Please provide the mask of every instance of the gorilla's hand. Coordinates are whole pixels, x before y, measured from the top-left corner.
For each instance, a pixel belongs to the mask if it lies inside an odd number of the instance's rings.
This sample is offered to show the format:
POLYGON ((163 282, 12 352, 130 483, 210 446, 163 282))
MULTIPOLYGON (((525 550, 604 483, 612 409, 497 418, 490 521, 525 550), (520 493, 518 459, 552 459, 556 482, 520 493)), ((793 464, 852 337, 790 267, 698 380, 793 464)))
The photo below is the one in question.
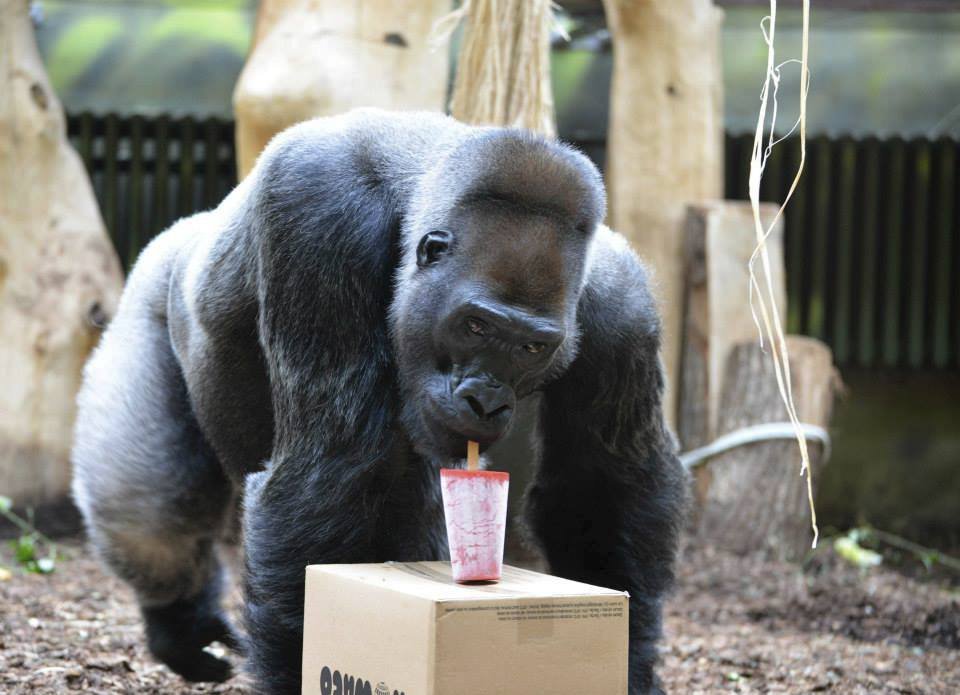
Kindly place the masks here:
POLYGON ((237 652, 241 652, 241 641, 239 636, 221 611, 215 598, 220 592, 204 592, 198 598, 188 601, 179 601, 161 608, 143 608, 148 646, 152 654, 188 681, 203 682, 224 682, 232 676, 232 668, 229 662, 206 652, 204 648, 214 642, 219 642, 237 652))

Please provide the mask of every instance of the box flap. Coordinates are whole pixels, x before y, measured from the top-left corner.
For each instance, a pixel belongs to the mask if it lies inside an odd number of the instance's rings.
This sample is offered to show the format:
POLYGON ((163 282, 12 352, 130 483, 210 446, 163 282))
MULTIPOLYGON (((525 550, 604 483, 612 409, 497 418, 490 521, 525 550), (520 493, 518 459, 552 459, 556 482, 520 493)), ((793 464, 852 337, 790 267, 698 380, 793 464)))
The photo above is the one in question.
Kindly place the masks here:
POLYGON ((324 572, 349 580, 380 586, 385 590, 394 591, 436 602, 445 602, 463 600, 501 600, 509 598, 616 595, 623 596, 623 592, 564 579, 504 565, 501 581, 494 583, 458 584, 452 580, 450 562, 432 562, 320 565, 309 566, 308 571, 324 572))

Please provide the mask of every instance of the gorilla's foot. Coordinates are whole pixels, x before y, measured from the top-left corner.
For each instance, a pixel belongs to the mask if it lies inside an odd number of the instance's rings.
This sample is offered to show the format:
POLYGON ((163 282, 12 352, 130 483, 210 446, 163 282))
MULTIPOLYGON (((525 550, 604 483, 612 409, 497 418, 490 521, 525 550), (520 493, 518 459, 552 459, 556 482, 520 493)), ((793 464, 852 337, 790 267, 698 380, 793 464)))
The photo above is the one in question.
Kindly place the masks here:
POLYGON ((216 640, 236 652, 241 652, 241 641, 235 630, 218 608, 214 609, 195 600, 191 601, 178 601, 162 608, 143 608, 148 646, 153 655, 186 680, 197 682, 224 682, 233 676, 233 669, 228 661, 218 658, 203 649, 216 640))

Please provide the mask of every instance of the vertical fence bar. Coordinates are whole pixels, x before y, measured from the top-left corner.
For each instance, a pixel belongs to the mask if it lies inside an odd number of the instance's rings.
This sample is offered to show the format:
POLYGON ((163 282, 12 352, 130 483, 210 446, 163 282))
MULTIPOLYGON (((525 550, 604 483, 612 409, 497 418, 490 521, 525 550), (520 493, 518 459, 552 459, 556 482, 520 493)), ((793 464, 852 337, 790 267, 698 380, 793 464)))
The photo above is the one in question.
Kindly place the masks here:
POLYGON ((880 146, 877 138, 869 137, 863 143, 862 167, 863 187, 860 231, 862 242, 862 254, 860 258, 860 300, 857 308, 858 318, 858 339, 857 362, 862 366, 872 366, 877 358, 876 342, 877 330, 879 272, 878 263, 878 240, 880 233, 878 209, 880 205, 880 146))
POLYGON ((773 148, 768 159, 761 184, 761 200, 765 202, 772 202, 778 205, 782 202, 783 174, 784 162, 785 157, 783 143, 773 148))
POLYGON ((204 124, 204 179, 203 192, 204 207, 208 209, 214 207, 219 203, 218 188, 218 178, 219 168, 218 164, 219 140, 219 132, 220 126, 219 119, 212 117, 206 120, 204 124))
POLYGON ((78 120, 79 135, 77 149, 87 171, 93 171, 93 115, 88 112, 84 112, 79 115, 78 120))
POLYGON ((738 168, 737 193, 737 199, 749 200, 749 180, 750 164, 752 155, 753 135, 743 135, 738 138, 737 149, 738 168))
POLYGON ((143 166, 144 132, 144 122, 142 116, 136 115, 131 118, 130 129, 130 171, 128 179, 129 183, 129 245, 126 259, 128 268, 132 266, 142 247, 144 241, 143 226, 143 199, 144 177, 143 166))
POLYGON ((180 120, 180 142, 179 182, 177 216, 182 217, 194 212, 194 184, 195 162, 194 152, 195 134, 195 122, 192 117, 188 116, 180 120))
MULTIPOLYGON (((949 323, 952 328, 953 340, 952 350, 953 354, 952 363, 954 368, 960 368, 960 209, 954 197, 952 232, 952 243, 953 251, 951 255, 952 261, 952 288, 950 296, 952 300, 949 323)), ((960 182, 960 145, 955 140, 954 147, 953 164, 954 196, 960 182)))
POLYGON ((154 132, 154 147, 155 155, 153 203, 153 218, 150 231, 151 236, 156 235, 170 223, 169 202, 170 158, 169 149, 171 129, 169 116, 163 115, 157 119, 154 132))
POLYGON ((854 271, 853 252, 855 231, 853 206, 857 173, 857 149, 854 140, 848 137, 840 140, 837 145, 839 183, 836 190, 836 207, 834 233, 836 244, 832 289, 828 296, 833 296, 826 301, 833 306, 832 319, 832 343, 834 347, 835 359, 838 363, 848 363, 851 353, 851 308, 853 303, 854 285, 854 271))
POLYGON ((724 195, 725 199, 736 199, 736 193, 734 183, 737 177, 735 152, 736 136, 726 133, 724 139, 724 195))
MULTIPOLYGON (((953 220, 956 213, 958 182, 955 176, 956 166, 955 156, 956 148, 954 143, 944 138, 936 142, 934 148, 935 158, 934 169, 937 181, 935 189, 936 202, 933 208, 933 229, 936 251, 933 255, 933 272, 935 279, 931 303, 933 308, 932 355, 933 367, 944 368, 948 365, 950 347, 949 342, 951 306, 960 303, 960 297, 950 292, 951 261, 955 252, 955 247, 960 240, 953 235, 953 220)), ((954 274, 960 274, 960 263, 953 268, 954 274)))
POLYGON ((905 147, 902 139, 894 136, 888 144, 886 161, 883 168, 886 174, 883 199, 884 205, 884 229, 883 246, 884 256, 883 277, 884 291, 882 321, 882 345, 883 365, 890 367, 898 366, 901 355, 899 348, 899 338, 901 330, 900 312, 901 300, 901 279, 903 234, 905 147))
POLYGON ((925 338, 928 309, 928 284, 932 279, 933 272, 927 272, 930 267, 929 249, 928 210, 931 178, 930 143, 922 138, 911 142, 909 146, 910 162, 909 179, 910 183, 909 196, 911 211, 908 231, 910 271, 905 287, 905 321, 908 326, 906 352, 910 367, 917 368, 924 366, 928 342, 925 338))
MULTIPOLYGON (((806 289, 809 285, 808 279, 810 272, 808 255, 803 252, 808 233, 807 218, 807 207, 809 171, 801 178, 785 212, 786 218, 785 232, 786 236, 787 256, 785 262, 788 286, 788 331, 795 333, 802 333, 805 326, 809 300, 806 289)), ((783 179, 782 199, 786 199, 786 195, 800 165, 801 155, 799 139, 794 138, 787 142, 788 151, 785 160, 786 173, 783 179)))
POLYGON ((102 204, 104 219, 108 232, 120 254, 123 258, 123 252, 118 250, 125 249, 126 243, 117 227, 118 217, 118 189, 117 161, 119 145, 119 120, 116 114, 111 113, 105 117, 105 131, 103 151, 104 165, 103 198, 102 204))
POLYGON ((807 260, 812 269, 808 319, 805 333, 822 340, 826 340, 826 317, 825 304, 827 300, 827 270, 830 260, 828 252, 828 240, 830 217, 831 187, 831 150, 829 141, 823 137, 817 137, 812 143, 813 157, 811 173, 815 187, 813 193, 813 223, 806 232, 813 238, 812 253, 807 260))

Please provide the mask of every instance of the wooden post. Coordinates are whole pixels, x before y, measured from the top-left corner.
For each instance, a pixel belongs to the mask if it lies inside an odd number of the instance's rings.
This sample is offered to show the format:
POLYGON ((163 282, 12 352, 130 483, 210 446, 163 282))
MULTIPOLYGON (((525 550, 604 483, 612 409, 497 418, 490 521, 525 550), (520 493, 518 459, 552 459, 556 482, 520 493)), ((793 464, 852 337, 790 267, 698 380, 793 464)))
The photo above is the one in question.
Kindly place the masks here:
MULTIPOLYGON (((680 412, 677 430, 683 449, 690 449, 707 444, 716 436, 722 373, 734 344, 759 339, 759 332, 751 314, 749 303, 749 261, 756 244, 754 222, 750 204, 743 201, 714 201, 688 206, 684 226, 684 311, 681 374, 679 388, 680 412)), ((786 283, 783 256, 783 220, 782 216, 767 239, 778 310, 783 317, 786 313, 786 283)), ((766 228, 772 223, 778 210, 776 204, 762 204, 761 219, 766 228)))
POLYGON ((245 176, 270 138, 290 125, 316 116, 337 114, 359 106, 415 110, 443 110, 449 71, 447 53, 427 46, 432 23, 450 9, 450 0, 358 0, 349 3, 338 0, 263 0, 259 11, 253 47, 234 91, 239 177, 245 176))
MULTIPOLYGON (((762 551, 773 557, 794 560, 802 558, 809 549, 811 536, 805 479, 800 476, 800 457, 795 439, 784 439, 747 444, 720 454, 704 464, 709 473, 710 483, 698 514, 698 534, 717 547, 738 553, 762 551)), ((755 341, 734 346, 726 363, 718 424, 719 434, 725 434, 745 426, 788 420, 777 386, 770 355, 763 353, 755 341)), ((833 366, 830 350, 823 344, 811 338, 788 336, 793 392, 799 418, 805 423, 828 427, 839 378, 833 366)), ((825 463, 822 445, 809 441, 811 464, 815 483, 825 463)))
POLYGON ((550 0, 473 0, 466 9, 466 29, 460 52, 450 109, 451 115, 463 122, 473 124, 520 127, 540 133, 548 137, 555 137, 556 129, 550 70, 550 32, 553 21, 550 0))
POLYGON ((120 265, 105 230, 86 171, 67 139, 64 115, 38 54, 25 0, 0 0, 0 494, 12 497, 18 504, 33 505, 57 501, 69 491, 69 451, 82 365, 116 306, 122 284, 120 265))
POLYGON ((652 268, 664 328, 663 357, 668 381, 664 412, 671 426, 676 424, 683 285, 683 222, 686 203, 722 198, 722 70, 719 42, 722 14, 710 0, 603 0, 613 40, 614 61, 611 94, 607 175, 611 226, 623 233, 652 268))

